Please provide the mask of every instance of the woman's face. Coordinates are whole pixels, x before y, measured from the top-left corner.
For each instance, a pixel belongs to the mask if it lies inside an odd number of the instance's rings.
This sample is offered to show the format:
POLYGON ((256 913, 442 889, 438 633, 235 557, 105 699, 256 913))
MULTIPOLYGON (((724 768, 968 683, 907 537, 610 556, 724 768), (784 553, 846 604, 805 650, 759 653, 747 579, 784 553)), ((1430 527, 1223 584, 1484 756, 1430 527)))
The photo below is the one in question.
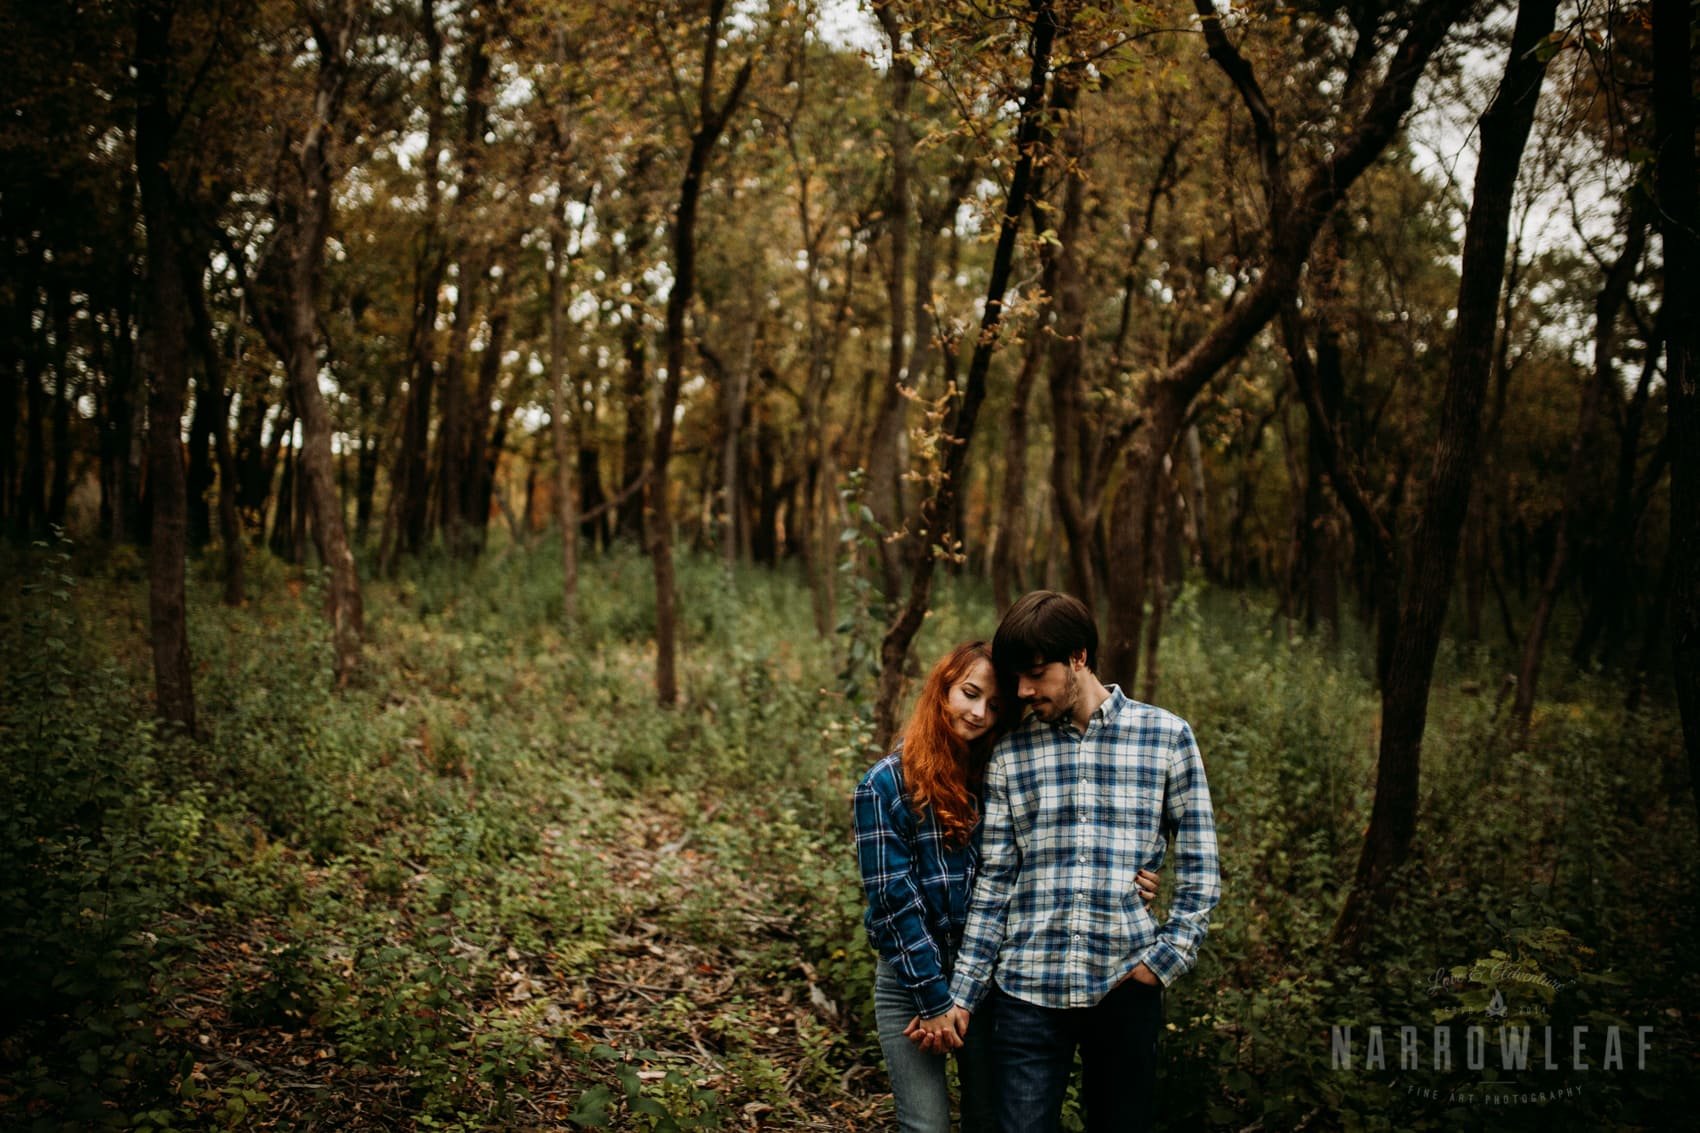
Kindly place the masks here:
POLYGON ((971 742, 983 736, 992 726, 998 716, 999 704, 995 672, 990 662, 983 658, 977 658, 963 676, 950 688, 946 701, 945 710, 948 724, 954 733, 964 741, 971 742))

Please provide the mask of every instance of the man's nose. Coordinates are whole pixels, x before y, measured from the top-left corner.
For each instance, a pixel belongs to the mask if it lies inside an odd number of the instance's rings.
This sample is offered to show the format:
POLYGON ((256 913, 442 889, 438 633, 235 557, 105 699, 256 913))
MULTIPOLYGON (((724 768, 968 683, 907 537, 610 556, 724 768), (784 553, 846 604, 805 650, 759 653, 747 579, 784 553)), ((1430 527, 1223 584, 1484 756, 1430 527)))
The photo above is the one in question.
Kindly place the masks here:
POLYGON ((1032 684, 1027 679, 1023 678, 1018 681, 1017 691, 1020 698, 1025 699, 1032 698, 1034 691, 1032 684))

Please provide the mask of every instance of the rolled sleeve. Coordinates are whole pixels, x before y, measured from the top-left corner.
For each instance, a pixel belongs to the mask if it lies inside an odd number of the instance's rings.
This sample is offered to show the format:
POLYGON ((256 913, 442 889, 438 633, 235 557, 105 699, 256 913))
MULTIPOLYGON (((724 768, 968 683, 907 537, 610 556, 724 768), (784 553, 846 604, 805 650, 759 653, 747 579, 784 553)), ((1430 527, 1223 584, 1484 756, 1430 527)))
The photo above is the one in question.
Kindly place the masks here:
POLYGON ((1212 804, 1202 758, 1190 727, 1182 722, 1169 753, 1163 803, 1163 830, 1174 839, 1175 887, 1168 918, 1155 941, 1141 959, 1166 987, 1193 967, 1208 929, 1210 916, 1221 895, 1219 860, 1212 804))

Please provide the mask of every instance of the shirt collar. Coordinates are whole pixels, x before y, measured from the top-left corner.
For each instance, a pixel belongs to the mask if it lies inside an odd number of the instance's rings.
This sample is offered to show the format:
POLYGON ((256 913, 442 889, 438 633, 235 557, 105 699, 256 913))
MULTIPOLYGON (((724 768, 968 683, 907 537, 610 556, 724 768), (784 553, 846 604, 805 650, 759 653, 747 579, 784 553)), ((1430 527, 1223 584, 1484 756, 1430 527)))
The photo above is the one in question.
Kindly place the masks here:
MULTIPOLYGON (((1086 731, 1090 731, 1094 724, 1105 725, 1118 718, 1124 707, 1132 703, 1116 684, 1105 685, 1108 695, 1089 718, 1086 731)), ((1068 717, 1050 724, 1051 728, 1071 734, 1085 734, 1075 727, 1072 717, 1068 717)))

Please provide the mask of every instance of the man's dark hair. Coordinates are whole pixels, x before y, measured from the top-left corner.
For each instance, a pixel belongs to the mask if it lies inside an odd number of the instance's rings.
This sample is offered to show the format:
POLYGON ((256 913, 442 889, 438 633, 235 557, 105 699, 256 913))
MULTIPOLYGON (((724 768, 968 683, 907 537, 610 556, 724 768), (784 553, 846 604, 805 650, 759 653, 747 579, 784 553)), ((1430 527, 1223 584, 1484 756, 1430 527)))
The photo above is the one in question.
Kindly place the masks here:
POLYGON ((1011 607, 1000 622, 992 645, 993 663, 1000 674, 1020 673, 1036 665, 1069 660, 1076 652, 1085 651, 1087 668, 1096 671, 1098 632, 1091 612, 1083 602, 1073 596, 1040 589, 1026 594, 1011 607))

